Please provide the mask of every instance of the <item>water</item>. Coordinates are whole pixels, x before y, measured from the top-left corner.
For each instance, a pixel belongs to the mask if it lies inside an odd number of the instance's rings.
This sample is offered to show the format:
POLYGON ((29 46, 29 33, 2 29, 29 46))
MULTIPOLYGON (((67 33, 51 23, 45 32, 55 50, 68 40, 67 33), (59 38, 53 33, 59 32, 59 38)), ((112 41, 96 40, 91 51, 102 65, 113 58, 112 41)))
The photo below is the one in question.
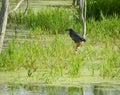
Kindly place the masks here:
POLYGON ((120 95, 120 86, 118 83, 117 85, 113 84, 84 84, 84 85, 82 84, 76 87, 66 86, 47 86, 39 84, 1 84, 0 87, 0 95, 120 95))

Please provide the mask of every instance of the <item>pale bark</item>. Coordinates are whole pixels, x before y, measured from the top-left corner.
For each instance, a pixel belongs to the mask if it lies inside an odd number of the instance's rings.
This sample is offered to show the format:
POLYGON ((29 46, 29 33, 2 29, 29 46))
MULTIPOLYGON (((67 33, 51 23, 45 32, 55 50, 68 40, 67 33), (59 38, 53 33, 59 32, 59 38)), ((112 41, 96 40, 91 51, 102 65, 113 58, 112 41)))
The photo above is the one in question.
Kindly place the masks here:
POLYGON ((4 14, 5 10, 4 12, 5 6, 5 0, 0 1, 2 2, 2 6, 0 12, 0 33, 1 35, 2 27, 2 26, 4 14))
POLYGON ((79 0, 73 0, 73 5, 75 5, 75 6, 79 5, 79 0))
MULTIPOLYGON (((8 13, 9 1, 10 0, 2 0, 2 7, 0 13, 0 34, 1 38, 0 39, 0 53, 1 53, 3 45, 5 33, 7 24, 7 20, 9 13, 15 12, 17 10, 24 0, 20 0, 14 9, 8 13)), ((28 0, 27 1, 27 6, 24 13, 26 13, 28 6, 28 0)))
POLYGON ((79 6, 80 10, 80 15, 82 23, 82 24, 83 29, 82 27, 83 34, 84 39, 86 35, 86 0, 80 0, 79 6))
POLYGON ((0 53, 1 53, 4 39, 6 28, 7 22, 8 12, 9 4, 9 0, 2 0, 2 4, 3 2, 1 10, 2 14, 3 12, 2 17, 2 22, 0 26, 1 26, 1 33, 0 46, 0 53))
POLYGON ((11 13, 15 12, 20 6, 24 0, 20 0, 14 9, 11 11, 9 12, 11 13))

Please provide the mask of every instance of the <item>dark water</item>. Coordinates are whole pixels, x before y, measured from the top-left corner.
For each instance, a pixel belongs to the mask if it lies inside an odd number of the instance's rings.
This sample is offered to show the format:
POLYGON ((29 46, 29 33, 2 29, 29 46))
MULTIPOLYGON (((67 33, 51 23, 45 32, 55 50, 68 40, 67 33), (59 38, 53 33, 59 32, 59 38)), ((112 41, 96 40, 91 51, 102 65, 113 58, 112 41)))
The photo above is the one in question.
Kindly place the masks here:
POLYGON ((70 87, 60 86, 47 86, 39 84, 1 84, 0 87, 0 95, 120 95, 120 86, 119 84, 115 85, 116 84, 84 84, 84 85, 82 84, 76 87, 72 87, 68 86, 70 87))

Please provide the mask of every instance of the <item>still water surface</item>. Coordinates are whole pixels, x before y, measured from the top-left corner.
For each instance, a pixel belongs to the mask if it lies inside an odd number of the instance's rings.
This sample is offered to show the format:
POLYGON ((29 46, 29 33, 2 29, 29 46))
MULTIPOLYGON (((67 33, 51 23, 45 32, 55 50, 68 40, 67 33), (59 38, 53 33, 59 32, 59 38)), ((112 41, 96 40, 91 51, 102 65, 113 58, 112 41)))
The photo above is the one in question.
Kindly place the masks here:
POLYGON ((82 84, 76 87, 66 86, 67 87, 63 86, 47 86, 39 84, 0 84, 0 95, 120 95, 120 86, 118 83, 117 85, 113 84, 84 84, 84 85, 82 84))

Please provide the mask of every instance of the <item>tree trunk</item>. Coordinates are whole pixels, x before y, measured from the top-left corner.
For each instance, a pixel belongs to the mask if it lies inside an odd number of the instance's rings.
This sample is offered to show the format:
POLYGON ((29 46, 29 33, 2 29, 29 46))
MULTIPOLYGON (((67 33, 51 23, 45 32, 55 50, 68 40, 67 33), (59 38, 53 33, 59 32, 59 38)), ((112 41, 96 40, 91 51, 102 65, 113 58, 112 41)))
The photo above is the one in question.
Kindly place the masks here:
POLYGON ((3 18, 4 14, 5 10, 4 12, 5 8, 5 0, 0 1, 2 2, 2 6, 0 12, 0 33, 1 35, 2 28, 3 18))
POLYGON ((83 29, 82 27, 83 34, 84 39, 86 35, 86 0, 80 0, 79 4, 80 14, 81 19, 82 23, 82 24, 83 29))
POLYGON ((75 6, 79 5, 79 2, 81 1, 77 0, 73 0, 73 5, 75 6))
POLYGON ((8 13, 9 1, 10 0, 2 0, 2 7, 0 13, 0 27, 1 31, 0 29, 1 36, 0 43, 0 54, 2 49, 2 48, 5 34, 7 22, 8 13))

